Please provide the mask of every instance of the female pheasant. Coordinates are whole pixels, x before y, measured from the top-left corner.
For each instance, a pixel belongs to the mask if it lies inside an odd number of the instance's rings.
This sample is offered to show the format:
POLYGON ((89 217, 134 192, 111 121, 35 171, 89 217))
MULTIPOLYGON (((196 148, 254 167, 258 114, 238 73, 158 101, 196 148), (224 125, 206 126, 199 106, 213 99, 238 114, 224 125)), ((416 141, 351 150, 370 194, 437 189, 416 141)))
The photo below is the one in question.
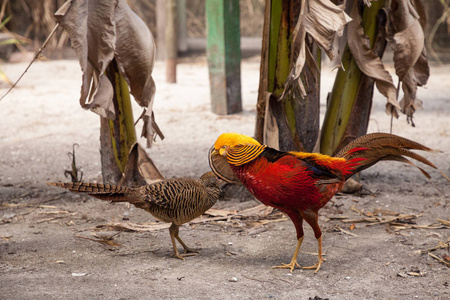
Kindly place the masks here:
MULTIPOLYGON (((415 165, 403 156, 410 157, 437 169, 433 164, 421 156, 407 149, 414 149, 428 151, 434 151, 420 144, 392 134, 378 133, 369 134, 356 139, 345 147, 334 157, 315 153, 293 152, 281 152, 261 144, 249 136, 235 133, 224 133, 219 137, 210 151, 209 158, 210 166, 216 175, 229 182, 240 182, 258 199, 266 205, 274 207, 286 213, 295 225, 298 242, 291 262, 273 268, 288 268, 292 272, 296 265, 300 267, 297 262, 297 257, 304 237, 303 220, 311 226, 318 241, 318 262, 314 265, 304 269, 313 269, 318 272, 324 260, 322 256, 322 235, 318 222, 318 212, 335 194, 341 190, 346 180, 354 174, 371 166, 381 160, 393 160, 415 165)), ((430 177, 423 169, 419 168, 425 176, 430 177)), ((448 177, 441 172, 449 181, 448 177)))
POLYGON ((76 183, 48 182, 48 185, 60 187, 78 193, 86 193, 99 199, 114 202, 128 202, 148 212, 158 219, 165 222, 172 223, 169 229, 171 239, 173 246, 173 257, 184 260, 184 256, 188 256, 198 252, 186 246, 179 236, 179 226, 200 216, 215 204, 220 194, 219 181, 213 172, 207 172, 201 176, 199 180, 187 178, 177 178, 165 180, 137 188, 132 188, 105 184, 74 182, 76 183), (179 254, 175 240, 176 238, 185 250, 184 254, 179 254))

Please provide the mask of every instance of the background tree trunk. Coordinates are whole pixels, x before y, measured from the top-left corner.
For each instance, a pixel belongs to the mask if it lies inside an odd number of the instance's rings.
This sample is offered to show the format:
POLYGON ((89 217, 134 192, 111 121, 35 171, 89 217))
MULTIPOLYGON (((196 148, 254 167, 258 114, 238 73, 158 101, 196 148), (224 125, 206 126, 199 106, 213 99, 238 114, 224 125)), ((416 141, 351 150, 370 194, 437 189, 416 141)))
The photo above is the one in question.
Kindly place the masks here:
POLYGON ((119 72, 114 59, 107 68, 106 73, 114 88, 114 95, 113 100, 115 111, 115 120, 109 120, 101 117, 100 143, 101 145, 101 156, 103 180, 104 183, 115 184, 121 179, 124 172, 130 150, 133 145, 136 141, 136 135, 128 85, 126 81, 119 72))
POLYGON ((317 66, 305 65, 300 77, 306 88, 307 97, 303 99, 300 94, 298 83, 294 83, 285 94, 284 100, 279 99, 285 87, 285 83, 291 69, 292 62, 297 60, 298 50, 293 44, 293 32, 300 13, 301 1, 273 1, 267 0, 266 4, 261 61, 260 83, 258 93, 257 116, 255 132, 256 139, 265 144, 283 151, 295 150, 300 151, 313 151, 318 139, 319 127, 320 71, 320 52, 317 46, 306 38, 308 48, 316 60, 317 66))
POLYGON ((177 54, 177 46, 178 42, 177 33, 177 0, 166 0, 166 25, 165 29, 166 65, 166 81, 169 83, 176 83, 177 54))
MULTIPOLYGON (((344 146, 354 139, 367 133, 367 128, 370 116, 374 86, 374 80, 362 73, 352 55, 350 50, 347 44, 342 59, 342 63, 343 67, 338 70, 332 91, 328 98, 327 108, 321 132, 320 152, 328 155, 332 155, 336 153, 344 146)), ((386 45, 385 28, 387 17, 382 9, 384 2, 380 0, 372 3, 371 7, 363 6, 362 23, 366 34, 369 38, 371 47, 376 55, 382 58, 386 45)))
POLYGON ((211 106, 212 110, 215 114, 224 115, 236 113, 242 111, 241 92, 241 58, 240 35, 240 9, 238 0, 206 0, 207 36, 207 56, 210 84, 211 106))

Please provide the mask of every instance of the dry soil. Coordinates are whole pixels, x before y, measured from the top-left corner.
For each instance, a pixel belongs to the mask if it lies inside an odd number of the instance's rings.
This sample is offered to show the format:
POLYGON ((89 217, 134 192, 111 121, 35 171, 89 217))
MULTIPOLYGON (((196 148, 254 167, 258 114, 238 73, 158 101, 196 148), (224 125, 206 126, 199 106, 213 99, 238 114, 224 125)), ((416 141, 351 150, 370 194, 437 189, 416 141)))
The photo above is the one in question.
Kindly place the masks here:
MULTIPOLYGON (((200 255, 181 260, 169 258, 172 250, 167 229, 150 232, 121 232, 113 238, 120 248, 77 237, 113 236, 117 231, 93 231, 94 226, 117 222, 144 223, 154 221, 153 217, 138 209, 130 209, 124 204, 114 205, 47 186, 46 181, 68 181, 64 174, 71 162, 67 154, 75 142, 77 164, 82 167, 84 181, 100 181, 99 130, 99 116, 81 109, 78 103, 82 73, 76 60, 36 62, 20 83, 0 104, 0 299, 303 299, 450 299, 450 269, 426 253, 419 252, 449 241, 450 229, 442 226, 438 219, 450 220, 450 185, 437 171, 427 168, 434 183, 429 181, 414 167, 391 162, 380 163, 364 172, 360 178, 372 194, 361 197, 354 195, 338 195, 321 212, 320 223, 324 232, 324 249, 327 260, 317 274, 309 270, 296 269, 293 273, 271 267, 290 260, 296 244, 294 228, 290 221, 272 222, 255 229, 249 220, 227 220, 182 226, 180 235, 188 245, 202 249, 200 255), (382 210, 417 216, 400 231, 386 224, 347 223, 333 217, 363 218, 352 206, 369 214, 382 210)), ((157 62, 154 73, 157 89, 154 109, 156 120, 166 137, 163 141, 158 140, 148 153, 165 177, 197 177, 209 169, 206 153, 220 133, 231 131, 252 135, 254 130, 255 106, 259 76, 259 57, 242 62, 243 112, 228 116, 217 116, 210 112, 208 73, 204 57, 178 65, 178 84, 166 84, 164 64, 157 62)), ((424 101, 424 109, 416 113, 414 129, 407 124, 404 116, 394 121, 393 132, 444 152, 423 154, 444 172, 450 175, 450 74, 448 65, 432 67, 430 80, 426 87, 419 89, 418 97, 424 101)), ((376 92, 369 131, 390 132, 390 119, 384 112, 385 99, 376 92)), ((240 210, 260 204, 245 193, 237 193, 233 198, 220 200, 214 208, 240 210)), ((299 263, 309 266, 315 262, 316 241, 308 225, 299 263)), ((26 67, 26 63, 1 65, 11 79, 15 80, 26 67)), ((322 99, 331 90, 334 73, 325 69, 322 79, 322 99)), ((448 262, 449 248, 430 252, 448 262)), ((385 211, 374 216, 391 217, 385 211)), ((140 114, 139 106, 134 106, 136 116, 140 114)), ((322 102, 322 116, 326 107, 322 102)), ((7 90, 3 85, 0 94, 7 90)), ((398 222, 410 222, 401 218, 398 222)))

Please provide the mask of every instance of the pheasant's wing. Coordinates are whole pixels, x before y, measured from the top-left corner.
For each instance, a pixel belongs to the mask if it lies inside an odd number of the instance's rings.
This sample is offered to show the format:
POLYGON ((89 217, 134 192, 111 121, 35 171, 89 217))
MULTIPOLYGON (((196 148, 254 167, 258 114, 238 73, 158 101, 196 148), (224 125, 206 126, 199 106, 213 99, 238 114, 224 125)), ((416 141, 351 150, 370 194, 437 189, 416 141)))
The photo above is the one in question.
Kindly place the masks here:
POLYGON ((347 167, 347 162, 345 159, 332 157, 316 153, 292 152, 287 152, 288 155, 296 158, 298 162, 302 167, 305 171, 309 172, 309 176, 316 179, 328 181, 329 180, 335 181, 336 180, 341 180, 343 175, 346 171, 347 167))
POLYGON ((196 180, 185 178, 180 178, 176 179, 170 179, 142 187, 140 191, 140 199, 166 209, 175 209, 178 207, 185 207, 189 206, 189 203, 201 199, 206 193, 204 187, 196 180))

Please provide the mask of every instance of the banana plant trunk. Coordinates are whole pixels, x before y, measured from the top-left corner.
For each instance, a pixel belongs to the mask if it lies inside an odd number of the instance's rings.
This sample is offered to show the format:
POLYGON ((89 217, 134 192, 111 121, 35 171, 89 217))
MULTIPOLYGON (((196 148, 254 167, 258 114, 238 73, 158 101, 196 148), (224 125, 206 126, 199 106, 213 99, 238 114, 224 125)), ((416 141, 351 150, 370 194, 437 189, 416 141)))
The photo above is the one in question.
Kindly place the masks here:
MULTIPOLYGON (((320 152, 329 155, 333 155, 354 139, 367 133, 367 129, 371 111, 374 85, 375 81, 371 78, 361 72, 348 46, 347 46, 342 57, 342 65, 337 74, 332 91, 328 98, 327 109, 322 128, 320 146, 321 144, 320 152)), ((371 7, 364 6, 362 14, 362 24, 366 35, 370 41, 370 45, 374 53, 382 58, 387 43, 385 27, 387 20, 386 12, 382 9, 384 6, 384 1, 380 1, 372 2, 371 7)))
POLYGON ((112 120, 101 117, 100 139, 101 151, 102 174, 104 183, 113 184, 117 184, 122 177, 127 163, 130 150, 136 141, 136 134, 134 125, 134 121, 128 85, 125 79, 119 72, 116 61, 114 59, 106 70, 106 75, 112 83, 114 91, 113 101, 115 112, 115 118, 112 120))
POLYGON ((293 43, 293 32, 300 14, 301 0, 289 1, 275 1, 267 0, 266 4, 261 57, 260 78, 257 107, 257 114, 255 132, 255 138, 261 142, 282 151, 313 151, 318 139, 319 129, 320 71, 320 51, 312 39, 306 38, 307 47, 317 63, 313 66, 306 64, 300 76, 306 90, 307 96, 302 98, 297 81, 290 86, 284 97, 280 99, 293 63, 298 57, 299 49, 293 43))

